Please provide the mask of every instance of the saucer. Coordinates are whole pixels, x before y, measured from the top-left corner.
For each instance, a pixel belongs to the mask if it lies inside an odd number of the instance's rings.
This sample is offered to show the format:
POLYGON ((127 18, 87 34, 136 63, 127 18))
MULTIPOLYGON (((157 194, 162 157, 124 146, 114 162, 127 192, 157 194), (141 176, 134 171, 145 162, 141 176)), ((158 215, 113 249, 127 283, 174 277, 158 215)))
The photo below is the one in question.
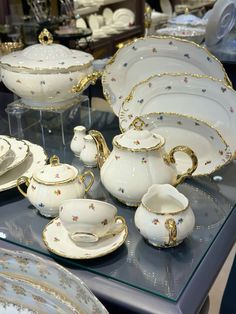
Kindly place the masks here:
POLYGON ((57 217, 48 223, 43 231, 43 240, 48 250, 55 254, 66 258, 75 259, 90 259, 99 257, 104 256, 114 251, 120 247, 125 241, 128 233, 128 229, 126 225, 124 229, 120 234, 107 238, 101 239, 95 243, 84 243, 79 246, 74 243, 69 236, 67 231, 62 224, 59 217, 57 217))

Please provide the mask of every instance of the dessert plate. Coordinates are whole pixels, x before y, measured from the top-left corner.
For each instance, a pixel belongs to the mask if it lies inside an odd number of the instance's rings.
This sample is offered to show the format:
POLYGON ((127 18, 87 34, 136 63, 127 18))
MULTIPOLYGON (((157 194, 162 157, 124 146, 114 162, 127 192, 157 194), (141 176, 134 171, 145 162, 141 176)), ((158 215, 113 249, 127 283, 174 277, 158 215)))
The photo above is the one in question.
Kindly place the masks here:
POLYGON ((196 75, 163 74, 154 76, 134 87, 131 93, 127 99, 123 104, 119 114, 120 127, 122 131, 126 130, 136 116, 140 116, 152 112, 171 112, 188 115, 195 117, 206 122, 219 131, 226 142, 229 146, 232 153, 236 152, 236 93, 232 88, 228 87, 221 82, 212 78, 196 75))
POLYGON ((181 39, 166 37, 148 37, 146 38, 140 38, 130 42, 118 50, 107 65, 102 76, 103 93, 106 99, 111 106, 115 114, 118 116, 121 105, 132 89, 135 85, 153 75, 167 72, 174 73, 191 73, 211 76, 221 80, 224 80, 226 84, 231 85, 226 73, 221 63, 204 48, 194 43, 181 39))
POLYGON ((127 236, 128 232, 127 226, 117 235, 102 239, 96 242, 92 243, 81 243, 80 246, 76 245, 71 239, 67 231, 62 224, 59 217, 57 217, 47 224, 43 232, 43 240, 48 250, 57 255, 72 259, 90 259, 100 257, 108 254, 114 251, 120 247, 124 242, 127 236))
POLYGON ((18 166, 25 161, 29 154, 29 147, 26 142, 16 139, 17 138, 2 135, 1 134, 0 139, 7 140, 10 144, 11 148, 10 150, 9 157, 0 164, 0 175, 2 175, 12 169, 18 166))
MULTIPOLYGON (((22 251, 12 251, 0 248, 0 273, 21 281, 21 284, 28 284, 32 285, 32 288, 37 288, 39 292, 45 294, 44 298, 48 301, 52 297, 57 299, 57 304, 59 303, 71 310, 63 313, 99 313, 103 314, 108 313, 104 307, 87 287, 83 281, 56 263, 39 257, 30 253, 22 251)), ((61 313, 60 309, 58 312, 54 311, 53 313, 61 313)), ((43 311, 43 313, 50 313, 47 311, 43 311)), ((41 298, 36 298, 40 302, 41 298)), ((34 305, 36 300, 31 304, 34 305)), ((18 297, 18 301, 22 298, 18 297)))
POLYGON ((135 20, 135 14, 130 10, 126 8, 120 8, 115 11, 113 15, 113 20, 116 24, 116 22, 122 23, 122 24, 127 26, 129 25, 133 25, 135 20))
POLYGON ((21 176, 26 176, 31 177, 33 173, 39 169, 44 165, 45 165, 47 160, 47 156, 44 150, 41 146, 31 143, 30 142, 25 140, 24 142, 28 145, 29 149, 29 153, 26 159, 18 166, 10 170, 6 173, 4 175, 0 176, 0 192, 16 187, 17 178, 21 176))
MULTIPOLYGON (((140 117, 141 120, 144 124, 143 128, 155 133, 159 134, 165 138, 165 144, 166 152, 168 152, 177 145, 185 145, 192 149, 195 153, 198 159, 198 167, 191 176, 208 175, 217 170, 231 160, 231 153, 229 148, 217 130, 213 128, 204 122, 192 117, 173 113, 151 113, 140 117)), ((180 153, 175 154, 176 165, 178 172, 182 173, 189 167, 191 167, 191 162, 186 154, 180 153)))

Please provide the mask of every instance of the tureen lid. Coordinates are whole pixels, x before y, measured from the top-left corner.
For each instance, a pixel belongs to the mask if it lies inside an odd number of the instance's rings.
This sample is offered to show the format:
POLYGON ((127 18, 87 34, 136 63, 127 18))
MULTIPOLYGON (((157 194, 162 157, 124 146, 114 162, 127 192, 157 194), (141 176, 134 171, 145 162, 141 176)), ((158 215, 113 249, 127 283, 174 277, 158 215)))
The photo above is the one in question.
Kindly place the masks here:
POLYGON ((61 164, 59 158, 55 155, 50 158, 50 164, 47 165, 42 168, 33 175, 33 177, 37 182, 50 185, 51 184, 65 183, 73 180, 77 177, 78 173, 77 169, 67 164, 61 164))
POLYGON ((53 38, 50 32, 45 29, 40 33, 39 38, 40 44, 36 44, 28 47, 20 51, 13 52, 1 58, 1 64, 6 64, 15 67, 24 69, 45 70, 53 70, 68 69, 73 70, 73 68, 78 69, 87 66, 91 64, 93 60, 93 56, 90 54, 82 51, 70 49, 62 45, 53 43, 53 38))
POLYGON ((195 26, 199 26, 202 25, 202 26, 207 24, 207 21, 204 19, 202 19, 192 14, 188 13, 188 9, 187 11, 186 9, 185 14, 181 14, 175 17, 172 17, 168 22, 172 24, 189 25, 195 26))
POLYGON ((113 144, 117 147, 123 149, 134 151, 146 151, 153 150, 157 149, 163 145, 165 141, 163 137, 157 134, 153 134, 153 133, 147 130, 143 130, 143 128, 145 124, 141 119, 137 117, 133 122, 130 129, 128 130, 124 133, 115 137, 113 141, 113 144))

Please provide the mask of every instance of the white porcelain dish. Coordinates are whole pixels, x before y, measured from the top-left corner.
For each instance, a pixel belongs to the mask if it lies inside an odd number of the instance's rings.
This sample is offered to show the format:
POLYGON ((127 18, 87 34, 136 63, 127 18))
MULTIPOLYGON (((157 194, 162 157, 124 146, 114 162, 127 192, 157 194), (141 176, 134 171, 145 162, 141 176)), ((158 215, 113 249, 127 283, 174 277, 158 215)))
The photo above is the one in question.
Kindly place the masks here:
POLYGON ((77 28, 81 28, 86 29, 87 27, 85 20, 81 17, 77 19, 76 20, 76 26, 77 28))
POLYGON ((4 138, 0 138, 0 165, 1 167, 1 162, 6 159, 7 156, 11 148, 11 146, 9 142, 5 139, 4 138))
POLYGON ((172 15, 173 11, 173 10, 170 0, 160 0, 160 5, 162 12, 170 16, 172 15))
MULTIPOLYGON (((54 262, 42 258, 24 251, 12 251, 1 249, 0 252, 0 274, 7 275, 22 281, 22 285, 25 284, 31 285, 35 287, 45 295, 45 300, 49 299, 56 298, 58 303, 62 304, 61 301, 69 307, 73 313, 99 313, 103 314, 108 313, 104 307, 94 295, 87 287, 82 280, 75 276, 64 268, 54 262)), ((44 311, 44 313, 49 313, 48 311, 44 311)))
POLYGON ((118 51, 108 63, 105 68, 102 78, 103 92, 106 99, 111 106, 115 114, 119 115, 120 108, 123 102, 135 85, 153 75, 167 72, 174 73, 191 73, 211 76, 225 81, 225 83, 231 85, 226 73, 221 63, 204 48, 194 43, 180 39, 169 37, 147 37, 134 40, 118 50, 118 51))
POLYGON ((212 78, 202 76, 190 75, 164 74, 154 76, 136 85, 127 99, 122 106, 119 117, 121 130, 125 131, 136 116, 140 116, 152 112, 170 112, 188 115, 195 117, 206 122, 219 131, 222 136, 230 148, 233 155, 236 150, 236 93, 232 88, 228 87, 221 82, 212 78))
POLYGON ((122 25, 130 26, 128 25, 133 25, 135 21, 135 16, 134 12, 129 9, 125 8, 120 8, 115 11, 113 15, 113 20, 116 24, 118 22, 124 24, 122 25))
POLYGON ((128 233, 127 225, 124 229, 121 233, 114 236, 102 239, 96 242, 92 243, 81 243, 80 246, 75 244, 71 239, 67 231, 62 224, 59 217, 57 217, 47 224, 43 232, 43 240, 48 250, 57 255, 68 258, 73 259, 91 259, 103 256, 108 254, 114 251, 120 247, 124 243, 128 233))
POLYGON ((29 153, 26 159, 18 166, 12 169, 0 177, 0 192, 16 187, 17 182, 17 178, 21 176, 26 176, 31 177, 34 172, 38 170, 44 165, 45 165, 47 160, 47 156, 44 150, 41 146, 28 142, 30 141, 25 141, 26 143, 29 147, 29 153))
POLYGON ((12 137, 1 135, 0 138, 6 140, 10 143, 11 147, 11 153, 9 154, 9 158, 3 162, 0 166, 0 175, 2 175, 10 170, 15 168, 25 161, 29 154, 29 147, 27 143, 22 140, 19 140, 13 137, 12 137))
POLYGON ((173 17, 168 20, 168 24, 173 25, 193 27, 205 27, 207 23, 207 20, 205 19, 200 18, 192 14, 188 14, 183 14, 173 17))
MULTIPOLYGON (((231 154, 230 149, 217 130, 204 122, 192 117, 179 114, 169 113, 151 113, 140 117, 140 118, 144 123, 144 129, 159 134, 164 137, 166 141, 165 146, 168 151, 176 145, 180 144, 192 148, 198 159, 198 168, 193 172, 192 176, 208 175, 222 167, 231 160, 231 154)), ((176 153, 176 166, 179 172, 184 172, 187 168, 192 166, 189 158, 187 155, 180 153, 176 153)))
POLYGON ((201 28, 196 28, 179 26, 177 27, 168 27, 162 28, 157 30, 156 33, 159 36, 171 36, 195 42, 195 43, 200 44, 203 42, 205 34, 205 29, 201 28))
POLYGON ((104 9, 102 13, 103 16, 105 21, 105 25, 109 25, 112 24, 113 20, 113 11, 108 7, 104 8, 104 9))
POLYGON ((92 55, 81 51, 70 49, 62 45, 51 43, 53 42, 52 35, 45 29, 39 36, 40 44, 30 46, 20 51, 14 52, 2 57, 0 63, 2 80, 6 87, 23 99, 23 103, 29 107, 34 108, 57 108, 65 106, 68 102, 73 100, 77 96, 72 93, 72 87, 81 82, 81 80, 93 71, 92 65, 93 59, 92 55))

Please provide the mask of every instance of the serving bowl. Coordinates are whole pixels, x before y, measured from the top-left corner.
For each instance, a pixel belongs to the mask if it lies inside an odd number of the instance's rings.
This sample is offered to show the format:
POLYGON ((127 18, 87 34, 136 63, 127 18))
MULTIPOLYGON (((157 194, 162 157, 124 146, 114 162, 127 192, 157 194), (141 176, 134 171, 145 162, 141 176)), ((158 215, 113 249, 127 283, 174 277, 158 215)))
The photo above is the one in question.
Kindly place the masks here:
POLYGON ((81 80, 93 71, 92 63, 93 59, 93 55, 77 50, 73 50, 58 44, 54 44, 52 36, 45 28, 39 36, 39 40, 40 44, 30 46, 20 51, 13 52, 1 58, 0 62, 1 72, 1 77, 3 82, 7 88, 22 98, 24 104, 32 108, 41 107, 60 107, 64 106, 77 96, 72 91, 72 87, 76 84, 80 84, 81 80))

